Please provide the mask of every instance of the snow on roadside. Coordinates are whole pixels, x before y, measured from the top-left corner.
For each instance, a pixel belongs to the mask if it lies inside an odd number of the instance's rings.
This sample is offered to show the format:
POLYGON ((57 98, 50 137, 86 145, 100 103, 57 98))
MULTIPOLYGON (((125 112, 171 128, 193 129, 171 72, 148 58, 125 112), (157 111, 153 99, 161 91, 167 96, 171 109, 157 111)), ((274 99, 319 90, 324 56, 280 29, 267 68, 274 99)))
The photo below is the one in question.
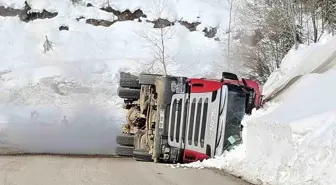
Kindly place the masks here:
POLYGON ((265 99, 268 98, 283 88, 293 78, 300 75, 305 75, 317 70, 319 70, 315 72, 324 72, 323 68, 322 66, 326 65, 325 68, 330 68, 330 65, 336 65, 336 38, 329 35, 327 35, 318 43, 316 43, 309 46, 301 45, 298 51, 292 50, 286 55, 282 61, 280 68, 273 72, 270 76, 268 80, 263 87, 263 94, 265 97, 265 99), (331 64, 328 63, 330 59, 331 64))
MULTIPOLYGON (((211 167, 222 169, 257 184, 288 185, 316 185, 314 184, 324 185, 335 184, 336 178, 334 174, 336 167, 336 99, 334 98, 335 86, 333 86, 336 75, 336 69, 333 67, 320 74, 307 74, 302 77, 282 94, 280 101, 274 102, 269 102, 265 108, 255 112, 250 116, 245 117, 243 123, 245 126, 243 132, 243 144, 237 147, 233 150, 215 158, 199 162, 183 165, 179 167, 192 167, 196 168, 211 167)), ((302 67, 301 64, 292 69, 288 69, 288 74, 294 74, 295 71, 302 74, 305 74, 305 70, 318 63, 322 65, 325 58, 322 52, 325 51, 327 56, 333 51, 328 48, 323 49, 323 47, 329 47, 334 39, 333 37, 330 43, 325 45, 317 44, 297 52, 298 57, 294 52, 289 54, 284 60, 287 62, 293 61, 294 64, 305 52, 305 58, 315 57, 314 60, 307 60, 306 67, 302 67), (310 48, 318 48, 316 51, 310 48), (321 59, 315 56, 323 56, 321 59)), ((270 78, 268 83, 275 79, 270 78)), ((284 62, 284 66, 289 65, 284 62)))

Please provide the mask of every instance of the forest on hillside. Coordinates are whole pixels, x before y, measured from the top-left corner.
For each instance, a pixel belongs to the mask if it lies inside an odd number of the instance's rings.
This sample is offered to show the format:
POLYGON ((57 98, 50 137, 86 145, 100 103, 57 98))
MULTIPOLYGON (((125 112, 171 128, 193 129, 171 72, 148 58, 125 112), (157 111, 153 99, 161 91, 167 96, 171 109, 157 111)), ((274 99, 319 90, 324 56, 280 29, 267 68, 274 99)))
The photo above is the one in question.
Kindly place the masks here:
POLYGON ((308 45, 318 42, 325 34, 335 35, 336 29, 336 0, 228 0, 230 9, 229 28, 227 34, 228 36, 226 41, 224 41, 226 53, 226 60, 232 70, 240 72, 243 75, 257 80, 262 83, 266 81, 271 72, 280 67, 281 61, 290 49, 298 50, 301 44, 308 45))

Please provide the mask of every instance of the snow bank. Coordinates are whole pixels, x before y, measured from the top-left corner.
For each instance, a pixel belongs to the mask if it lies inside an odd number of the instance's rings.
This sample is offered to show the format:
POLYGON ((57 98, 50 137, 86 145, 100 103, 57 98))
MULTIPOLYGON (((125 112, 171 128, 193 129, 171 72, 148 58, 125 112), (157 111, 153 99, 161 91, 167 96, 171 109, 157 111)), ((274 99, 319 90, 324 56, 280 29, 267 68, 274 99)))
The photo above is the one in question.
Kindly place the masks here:
POLYGON ((278 92, 283 89, 286 85, 290 83, 293 78, 298 77, 311 73, 322 73, 336 65, 336 37, 326 36, 318 43, 307 46, 301 45, 298 51, 292 50, 286 55, 282 61, 280 68, 271 74, 268 80, 263 87, 263 94, 266 99, 270 97, 278 92))
MULTIPOLYGON (((299 51, 289 53, 284 60, 281 70, 293 75, 302 74, 304 75, 282 93, 281 98, 276 102, 270 102, 266 104, 264 108, 254 112, 251 116, 246 116, 243 122, 244 126, 243 135, 243 144, 236 147, 233 151, 226 153, 219 157, 201 162, 188 164, 183 166, 198 168, 209 167, 220 168, 258 184, 262 183, 266 184, 289 185, 315 184, 324 185, 335 184, 336 178, 333 174, 336 169, 336 100, 334 97, 335 86, 333 85, 336 78, 336 70, 333 66, 322 62, 332 53, 336 51, 335 47, 333 52, 330 48, 335 40, 335 37, 324 44, 320 43, 299 51), (323 70, 320 74, 305 74, 309 72, 318 65, 324 65, 323 70), (291 59, 292 63, 299 62, 295 67, 286 69, 290 64, 291 59), (301 63, 303 57, 307 59, 307 63, 301 63)), ((282 82, 273 82, 274 78, 270 78, 267 84, 281 84, 282 82)))

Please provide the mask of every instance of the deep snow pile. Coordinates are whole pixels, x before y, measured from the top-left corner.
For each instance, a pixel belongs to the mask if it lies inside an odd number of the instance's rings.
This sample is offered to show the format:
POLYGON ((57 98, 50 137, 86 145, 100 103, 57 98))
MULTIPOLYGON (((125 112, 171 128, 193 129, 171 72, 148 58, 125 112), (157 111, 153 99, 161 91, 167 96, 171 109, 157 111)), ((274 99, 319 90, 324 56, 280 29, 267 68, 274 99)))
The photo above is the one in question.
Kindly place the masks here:
POLYGON ((293 79, 297 79, 301 76, 311 73, 322 73, 336 65, 336 38, 329 35, 325 35, 325 36, 321 38, 320 42, 309 46, 301 45, 298 51, 292 50, 286 55, 282 61, 280 68, 273 72, 270 76, 268 80, 263 87, 263 94, 266 100, 267 99, 280 91, 290 84, 294 83, 296 81, 290 81, 293 79))
MULTIPOLYGON (((0 17, 0 83, 1 91, 0 102, 1 126, 0 139, 4 146, 14 146, 25 151, 35 152, 78 153, 113 153, 116 133, 120 133, 119 125, 124 123, 125 113, 119 108, 122 100, 116 97, 117 75, 118 70, 138 71, 139 63, 153 60, 153 45, 144 38, 142 33, 151 38, 159 37, 158 29, 153 28, 153 24, 138 20, 117 22, 109 27, 95 26, 86 23, 82 20, 76 20, 80 15, 86 18, 101 19, 112 21, 117 18, 112 14, 99 9, 105 7, 108 0, 84 0, 75 5, 69 0, 50 1, 46 0, 30 0, 26 2, 31 6, 31 12, 40 12, 44 9, 53 12, 58 12, 57 16, 51 19, 38 19, 27 23, 23 22, 17 17, 0 17), (52 50, 44 53, 44 44, 47 38, 52 44, 52 50), (69 26, 69 31, 59 31, 59 26, 69 26), (91 3, 93 7, 87 7, 87 3, 91 3)), ((210 0, 159 1, 167 3, 157 11, 158 5, 155 0, 151 1, 143 0, 119 0, 108 3, 114 8, 121 11, 128 9, 133 11, 139 8, 147 15, 147 19, 153 19, 159 16, 171 20, 183 20, 192 22, 201 21, 197 31, 191 32, 185 27, 179 24, 167 28, 169 35, 165 41, 167 55, 171 56, 177 64, 168 68, 175 74, 188 74, 188 76, 197 76, 205 74, 212 63, 223 59, 223 51, 219 43, 213 39, 206 38, 201 30, 206 26, 217 27, 219 38, 226 30, 226 3, 210 0)), ((0 0, 0 6, 22 9, 25 5, 23 0, 0 0)))
MULTIPOLYGON (((282 93, 281 98, 267 104, 264 109, 256 111, 251 116, 244 119, 243 144, 239 146, 234 150, 219 157, 202 162, 185 165, 191 167, 215 167, 223 169, 257 183, 264 183, 284 185, 290 185, 315 184, 324 185, 335 184, 336 178, 334 174, 336 167, 336 99, 334 98, 335 86, 333 85, 336 78, 336 68, 329 64, 329 69, 325 68, 323 73, 319 74, 307 74, 307 69, 316 67, 316 63, 325 64, 324 59, 329 57, 336 49, 331 51, 330 46, 335 43, 336 36, 323 43, 317 44, 297 52, 291 52, 285 59, 283 66, 289 66, 290 62, 302 64, 304 67, 300 65, 292 66, 292 69, 279 69, 295 75, 294 70, 299 74, 306 74, 282 93), (317 48, 317 50, 312 50, 312 48, 317 48)), ((273 82, 274 78, 270 78, 267 83, 280 86, 285 76, 273 82)))

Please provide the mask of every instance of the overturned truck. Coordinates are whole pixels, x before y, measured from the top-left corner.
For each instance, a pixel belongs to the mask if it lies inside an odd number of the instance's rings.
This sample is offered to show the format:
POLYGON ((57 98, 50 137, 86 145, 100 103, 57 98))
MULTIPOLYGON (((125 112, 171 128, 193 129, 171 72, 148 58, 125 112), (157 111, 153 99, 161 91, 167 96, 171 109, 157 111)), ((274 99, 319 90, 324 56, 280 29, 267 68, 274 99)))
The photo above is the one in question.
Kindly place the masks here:
POLYGON ((258 108, 261 102, 261 98, 258 83, 252 80, 244 79, 239 80, 235 74, 223 72, 221 79, 190 78, 177 76, 164 76, 156 74, 141 74, 137 76, 127 73, 121 72, 118 91, 118 96, 124 99, 124 108, 127 110, 126 121, 122 128, 122 134, 117 136, 116 141, 118 144, 116 151, 117 155, 122 156, 129 156, 139 160, 173 163, 182 162, 191 162, 210 158, 225 151, 230 149, 241 142, 241 122, 245 114, 250 114, 253 108, 258 108))

